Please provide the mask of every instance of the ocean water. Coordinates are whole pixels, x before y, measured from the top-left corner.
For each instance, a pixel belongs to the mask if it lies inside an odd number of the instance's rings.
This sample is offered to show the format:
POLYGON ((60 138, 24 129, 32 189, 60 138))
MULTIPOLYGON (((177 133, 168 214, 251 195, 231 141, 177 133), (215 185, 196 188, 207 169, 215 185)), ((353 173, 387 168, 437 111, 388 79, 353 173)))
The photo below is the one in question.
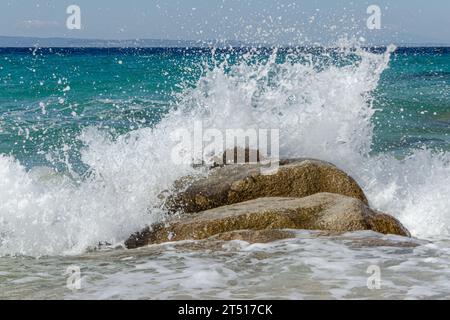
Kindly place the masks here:
POLYGON ((0 298, 259 298, 447 298, 450 293, 450 208, 450 48, 383 48, 369 49, 353 46, 330 49, 319 48, 277 49, 0 49, 0 298), (169 135, 180 127, 192 132, 194 121, 202 121, 204 127, 222 130, 232 128, 275 128, 280 130, 280 153, 282 157, 311 157, 331 161, 352 175, 364 189, 373 207, 396 216, 412 233, 413 239, 358 233, 334 237, 321 237, 312 232, 298 232, 298 238, 264 245, 230 241, 212 249, 203 243, 168 244, 133 250, 122 249, 121 244, 130 234, 165 217, 158 195, 180 177, 197 172, 191 165, 175 165, 170 159, 175 143, 169 135), (81 267, 82 289, 73 291, 66 287, 68 266, 81 267), (381 289, 371 291, 367 286, 367 269, 374 265, 381 269, 381 289))

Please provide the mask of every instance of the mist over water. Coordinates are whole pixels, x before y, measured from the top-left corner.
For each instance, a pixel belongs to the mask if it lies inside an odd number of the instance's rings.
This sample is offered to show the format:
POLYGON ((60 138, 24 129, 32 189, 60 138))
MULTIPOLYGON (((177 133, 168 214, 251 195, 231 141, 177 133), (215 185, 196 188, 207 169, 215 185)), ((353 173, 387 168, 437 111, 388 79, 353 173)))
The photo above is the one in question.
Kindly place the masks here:
MULTIPOLYGON (((377 111, 375 94, 383 74, 389 67, 394 47, 388 47, 384 52, 374 52, 352 45, 329 51, 309 52, 254 49, 246 52, 226 53, 217 58, 214 50, 205 60, 192 51, 181 64, 177 55, 163 52, 164 62, 158 65, 159 70, 144 70, 156 77, 161 77, 162 88, 148 88, 144 83, 134 83, 130 74, 113 84, 117 91, 106 97, 101 93, 113 90, 102 87, 96 101, 86 102, 84 91, 77 92, 77 88, 88 82, 79 70, 75 79, 62 84, 55 105, 48 101, 44 105, 34 102, 36 107, 22 113, 20 117, 2 116, 0 126, 5 137, 14 137, 12 133, 20 129, 23 133, 1 150, 14 149, 0 156, 0 255, 25 255, 34 256, 80 254, 101 244, 118 244, 136 231, 163 218, 165 213, 161 208, 160 193, 168 189, 177 178, 199 172, 188 165, 176 165, 170 161, 175 142, 169 135, 180 127, 192 131, 194 121, 202 121, 204 128, 280 129, 280 153, 282 158, 297 157, 312 157, 332 162, 349 173, 361 184, 373 207, 395 215, 408 227, 414 236, 422 238, 448 238, 450 229, 450 158, 447 152, 430 149, 404 148, 402 156, 390 151, 374 152, 375 128, 377 111), (46 119, 53 111, 59 121, 67 124, 66 130, 51 133, 52 119, 46 119), (43 145, 30 147, 27 156, 17 145, 44 140, 45 134, 54 135, 43 145), (34 123, 23 121, 28 111, 42 118, 34 123), (73 120, 84 124, 79 127, 71 127, 73 120), (135 95, 131 102, 120 96, 135 95), (42 129, 42 122, 50 127, 42 129), (136 110, 128 116, 123 113, 136 110), (54 149, 63 151, 55 155, 54 149)), ((124 56, 120 61, 108 55, 102 61, 114 61, 113 70, 127 65, 134 72, 141 72, 134 56, 124 56)), ((82 55, 75 55, 76 63, 86 58, 82 55)), ((94 88, 105 85, 99 82, 94 88)), ((155 59, 151 54, 147 61, 155 59)))

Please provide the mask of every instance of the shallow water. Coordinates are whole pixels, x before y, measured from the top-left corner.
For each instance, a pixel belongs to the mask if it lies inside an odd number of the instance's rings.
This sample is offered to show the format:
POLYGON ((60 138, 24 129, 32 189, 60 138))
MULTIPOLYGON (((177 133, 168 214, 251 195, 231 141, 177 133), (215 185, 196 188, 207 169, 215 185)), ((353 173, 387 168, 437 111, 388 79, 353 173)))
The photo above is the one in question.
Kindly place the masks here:
POLYGON ((14 258, 1 258, 0 298, 42 299, 261 299, 444 299, 450 296, 450 240, 428 241, 381 235, 370 232, 361 232, 330 237, 319 236, 316 232, 297 231, 297 238, 284 240, 268 244, 249 244, 238 240, 226 243, 196 242, 185 242, 177 244, 163 244, 132 250, 115 249, 94 252, 72 257, 14 258), (74 265, 81 268, 81 289, 72 291, 66 286, 68 277, 65 273, 67 268, 74 265), (380 288, 369 289, 367 282, 372 273, 367 273, 371 266, 378 266, 380 270, 380 288))

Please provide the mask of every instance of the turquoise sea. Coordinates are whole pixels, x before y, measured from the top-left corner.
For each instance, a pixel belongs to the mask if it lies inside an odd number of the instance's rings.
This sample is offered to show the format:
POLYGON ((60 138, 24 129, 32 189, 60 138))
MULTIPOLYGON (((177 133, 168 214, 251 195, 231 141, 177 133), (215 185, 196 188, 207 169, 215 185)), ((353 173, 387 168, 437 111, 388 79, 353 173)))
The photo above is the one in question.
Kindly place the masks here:
MULTIPOLYGON (((87 49, 0 49, 0 101, 1 139, 0 152, 15 157, 28 167, 45 164, 50 165, 45 159, 46 152, 61 150, 63 145, 74 146, 77 136, 84 127, 95 126, 119 135, 142 127, 149 127, 158 122, 168 110, 176 97, 174 93, 182 92, 184 88, 195 85, 204 72, 204 63, 212 58, 211 49, 87 49)), ((427 148, 449 150, 450 99, 449 95, 450 69, 450 48, 398 48, 391 58, 390 68, 384 71, 375 94, 374 108, 378 111, 373 119, 375 126, 373 151, 393 151, 403 153, 413 148, 427 148)), ((229 60, 236 61, 245 49, 231 51, 223 50, 215 55, 218 60, 230 55, 229 60)), ((272 51, 264 49, 258 58, 263 59, 272 51)), ((282 52, 277 59, 282 60, 286 54, 282 52)))
POLYGON ((164 48, 138 49, 0 48, 0 298, 273 298, 446 298, 450 293, 450 121, 450 48, 356 48, 282 48, 224 49, 164 48), (265 245, 230 243, 220 252, 205 252, 190 248, 165 245, 135 250, 119 249, 126 236, 163 217, 157 197, 179 177, 192 173, 192 166, 177 166, 169 161, 172 148, 171 132, 181 128, 191 130, 194 122, 199 120, 211 128, 275 128, 280 130, 280 152, 282 157, 311 157, 331 161, 352 175, 361 184, 373 207, 395 215, 413 234, 412 240, 366 233, 357 233, 334 238, 320 238, 309 232, 299 232, 298 238, 265 245), (65 270, 70 265, 80 266, 84 283, 80 290, 67 290, 65 270), (367 268, 379 264, 384 275, 382 289, 373 291, 366 288, 367 268), (388 245, 367 247, 356 245, 361 238, 382 238, 388 245))

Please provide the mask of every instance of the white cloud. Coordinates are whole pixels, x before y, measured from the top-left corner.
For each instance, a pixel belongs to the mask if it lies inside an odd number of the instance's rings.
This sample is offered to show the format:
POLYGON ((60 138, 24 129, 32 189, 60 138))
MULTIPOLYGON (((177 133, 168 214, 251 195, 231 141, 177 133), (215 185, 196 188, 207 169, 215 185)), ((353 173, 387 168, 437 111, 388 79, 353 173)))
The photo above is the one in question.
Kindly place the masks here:
POLYGON ((57 21, 34 20, 33 20, 24 20, 19 23, 19 27, 25 28, 28 29, 35 29, 56 27, 60 25, 61 24, 57 21))

